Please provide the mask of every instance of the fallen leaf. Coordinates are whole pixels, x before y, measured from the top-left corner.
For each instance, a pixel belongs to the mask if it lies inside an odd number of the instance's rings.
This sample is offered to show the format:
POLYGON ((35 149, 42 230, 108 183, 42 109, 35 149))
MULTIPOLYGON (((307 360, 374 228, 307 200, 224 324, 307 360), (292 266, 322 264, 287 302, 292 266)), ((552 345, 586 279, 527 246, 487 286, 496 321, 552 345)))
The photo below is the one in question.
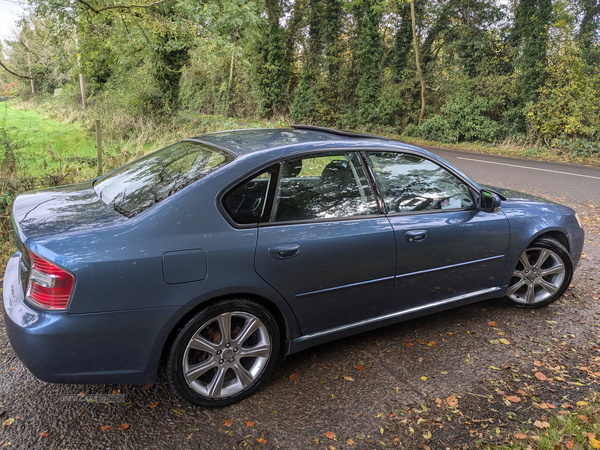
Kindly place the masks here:
POLYGON ((231 427, 233 425, 233 421, 231 419, 227 419, 224 421, 224 425, 228 427, 231 427))
POLYGON ((546 381, 547 379, 547 378, 544 374, 540 372, 536 372, 535 375, 536 378, 541 381, 546 381))
POLYGON ((144 385, 143 388, 145 390, 149 390, 153 388, 153 385, 149 384, 150 385, 144 385))
POLYGON ((409 346, 414 346, 414 344, 410 342, 406 342, 405 345, 411 347, 409 346))
POLYGON ((101 429, 103 431, 107 431, 111 429, 111 426, 109 425, 104 425, 106 426, 102 426, 101 429))
POLYGON ((501 343, 506 345, 510 345, 510 341, 504 338, 502 338, 498 340, 501 342, 501 343))
POLYGON ((514 436, 515 436, 515 438, 520 440, 527 439, 527 435, 525 433, 518 431, 520 432, 516 432, 514 436))
POLYGON ((291 381, 295 381, 299 379, 299 375, 295 373, 294 373, 290 375, 289 378, 291 381))
POLYGON ((449 396, 446 400, 446 401, 450 407, 456 407, 458 403, 458 399, 454 396, 449 396))
POLYGON ((392 418, 396 416, 398 414, 395 412, 391 412, 389 415, 390 418, 392 418))
POLYGON ((564 403, 562 406, 563 408, 568 409, 572 409, 573 407, 574 406, 568 403, 564 403))
POLYGON ((423 376, 420 378, 424 381, 427 381, 427 377, 423 376))
POLYGON ((253 421, 247 421, 246 424, 248 427, 253 427, 255 424, 255 422, 253 421))
POLYGON ((14 423, 15 419, 14 418, 10 418, 6 420, 5 420, 3 424, 4 428, 5 427, 9 426, 14 423))
POLYGON ((348 376, 344 376, 344 378, 343 376, 344 380, 353 382, 355 380, 352 377, 348 376))
POLYGON ((491 321, 487 323, 489 324, 488 325, 492 327, 497 327, 498 325, 495 321, 491 321))
POLYGON ((415 341, 419 344, 424 344, 424 341, 420 340, 415 341))
POLYGON ((355 444, 355 443, 352 439, 348 439, 346 443, 347 443, 348 446, 351 446, 355 444))
POLYGON ((114 395, 118 395, 122 392, 119 390, 113 390, 112 393, 114 395))
POLYGON ((496 333, 499 335, 497 336, 503 336, 507 333, 500 331, 496 333))
POLYGON ((550 426, 548 422, 544 421, 537 420, 534 422, 534 426, 538 428, 547 428, 550 426))
POLYGON ((328 439, 332 439, 332 440, 336 438, 336 436, 334 432, 330 431, 327 431, 329 432, 325 432, 327 433, 325 434, 328 439))
POLYGON ((45 438, 46 437, 50 436, 49 435, 49 433, 45 431, 44 431, 40 433, 40 436, 45 438))
POLYGON ((521 398, 513 395, 514 396, 508 396, 507 399, 508 400, 514 403, 518 403, 521 402, 521 398))
POLYGON ((590 421, 588 417, 584 415, 579 415, 577 416, 582 422, 589 423, 590 423, 590 421))
POLYGON ((121 429, 119 430, 127 430, 130 426, 130 425, 126 423, 122 423, 119 428, 121 429))
POLYGON ((590 438, 590 445, 595 449, 600 449, 600 441, 599 441, 594 438, 590 438))
POLYGON ((80 392, 80 393, 76 395, 81 398, 81 397, 85 397, 86 394, 84 392, 80 392))
POLYGON ((155 401, 149 406, 152 408, 156 408, 160 403, 159 401, 155 401))
POLYGON ((589 405, 588 404, 588 403, 584 401, 578 401, 577 404, 577 406, 581 407, 589 405))
POLYGON ((435 341, 432 341, 426 345, 430 346, 436 346, 436 342, 435 341))
POLYGON ((588 439, 594 439, 596 438, 596 434, 594 433, 586 433, 586 437, 588 437, 588 439))
POLYGON ((174 409, 172 410, 175 414, 179 415, 183 415, 184 414, 184 410, 180 409, 174 409))
POLYGON ((258 444, 262 445, 266 444, 267 440, 266 442, 266 439, 265 439, 261 437, 262 438, 260 438, 257 440, 258 444))
POLYGON ((568 450, 572 450, 574 446, 575 443, 573 439, 572 439, 566 443, 566 446, 568 450))
POLYGON ((356 366, 354 367, 358 370, 361 371, 363 371, 367 369, 365 367, 361 365, 362 366, 356 366))
POLYGON ((543 365, 543 363, 541 361, 537 360, 535 360, 534 363, 535 366, 538 367, 542 367, 543 365))
POLYGON ((430 431, 426 431, 428 432, 423 433, 423 437, 427 440, 430 440, 432 436, 431 432, 430 431))

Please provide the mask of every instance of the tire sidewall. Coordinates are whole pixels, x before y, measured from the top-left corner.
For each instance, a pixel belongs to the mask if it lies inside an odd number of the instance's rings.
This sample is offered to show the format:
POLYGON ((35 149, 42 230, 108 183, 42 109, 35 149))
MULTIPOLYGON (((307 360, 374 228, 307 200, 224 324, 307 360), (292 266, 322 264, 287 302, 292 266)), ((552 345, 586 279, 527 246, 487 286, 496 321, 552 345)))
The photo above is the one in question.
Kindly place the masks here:
POLYGON ((212 407, 226 406, 240 401, 256 392, 268 377, 276 362, 280 344, 279 330, 276 322, 272 315, 263 307, 256 303, 246 299, 228 299, 210 305, 196 313, 179 331, 169 350, 166 365, 166 375, 169 382, 175 391, 187 401, 197 406, 212 407), (234 395, 219 399, 212 399, 202 396, 193 390, 187 383, 183 375, 183 359, 188 343, 200 327, 219 315, 228 312, 243 312, 251 314, 258 318, 267 328, 271 345, 271 353, 265 367, 260 375, 249 387, 234 395))
POLYGON ((571 282, 573 274, 573 266, 570 254, 569 253, 564 246, 554 239, 550 238, 538 238, 531 243, 526 249, 537 248, 543 248, 552 251, 558 255, 565 268, 565 277, 558 291, 547 299, 541 302, 532 304, 527 304, 516 302, 507 295, 505 299, 510 305, 518 308, 529 309, 534 309, 546 306, 554 302, 560 298, 568 288, 571 282))

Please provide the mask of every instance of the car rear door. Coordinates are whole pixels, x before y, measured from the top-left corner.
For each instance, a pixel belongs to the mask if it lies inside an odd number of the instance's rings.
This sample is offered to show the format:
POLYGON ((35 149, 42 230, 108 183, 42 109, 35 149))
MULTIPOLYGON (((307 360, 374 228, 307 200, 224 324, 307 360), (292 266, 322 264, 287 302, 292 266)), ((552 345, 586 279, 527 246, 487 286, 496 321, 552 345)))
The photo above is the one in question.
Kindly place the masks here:
POLYGON ((396 253, 393 231, 388 219, 380 211, 360 157, 356 152, 314 155, 298 159, 284 161, 269 223, 260 223, 255 260, 256 272, 288 301, 295 313, 303 335, 381 315, 389 303, 393 287, 396 253))
POLYGON ((509 227, 507 218, 501 211, 490 213, 480 211, 475 205, 471 190, 466 183, 441 165, 419 155, 391 152, 368 152, 367 156, 388 211, 388 217, 394 230, 397 254, 394 292, 387 312, 394 312, 418 308, 432 303, 459 300, 495 289, 504 270, 509 243, 509 227))

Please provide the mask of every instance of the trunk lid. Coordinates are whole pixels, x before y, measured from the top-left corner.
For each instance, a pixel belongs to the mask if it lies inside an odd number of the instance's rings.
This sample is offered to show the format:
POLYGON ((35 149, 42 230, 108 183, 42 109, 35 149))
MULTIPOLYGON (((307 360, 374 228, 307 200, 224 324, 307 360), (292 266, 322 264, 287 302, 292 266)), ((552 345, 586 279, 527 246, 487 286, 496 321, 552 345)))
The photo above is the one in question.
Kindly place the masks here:
POLYGON ((93 189, 93 181, 35 191, 22 194, 16 198, 13 208, 13 223, 16 235, 17 246, 23 251, 22 244, 31 239, 39 243, 57 238, 64 238, 65 234, 90 231, 118 221, 127 221, 124 217, 102 201, 93 189))

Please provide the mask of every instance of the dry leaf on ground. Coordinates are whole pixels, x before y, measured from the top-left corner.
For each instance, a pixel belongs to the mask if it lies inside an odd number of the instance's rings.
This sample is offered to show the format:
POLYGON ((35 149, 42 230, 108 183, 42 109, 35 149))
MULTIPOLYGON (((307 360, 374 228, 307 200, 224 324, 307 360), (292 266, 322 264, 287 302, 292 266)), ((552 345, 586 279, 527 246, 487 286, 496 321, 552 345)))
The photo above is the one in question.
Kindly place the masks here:
POLYGON ((233 421, 231 419, 227 419, 224 421, 224 425, 228 427, 231 427, 233 425, 233 421))
POLYGON ((121 429, 119 430, 127 430, 130 426, 130 425, 126 423, 122 423, 119 428, 121 429))
POLYGON ((454 407, 457 406, 458 402, 458 399, 454 396, 449 396, 446 400, 446 401, 450 407, 454 407))
POLYGON ((325 432, 327 433, 325 434, 327 438, 331 439, 335 439, 336 437, 335 433, 331 431, 327 431, 329 432, 325 432))
POLYGON ((294 373, 290 375, 289 378, 291 381, 295 381, 299 379, 299 375, 295 373, 294 373))
POLYGON ((547 379, 547 378, 544 374, 540 372, 536 372, 535 375, 536 378, 541 381, 546 381, 547 379))

